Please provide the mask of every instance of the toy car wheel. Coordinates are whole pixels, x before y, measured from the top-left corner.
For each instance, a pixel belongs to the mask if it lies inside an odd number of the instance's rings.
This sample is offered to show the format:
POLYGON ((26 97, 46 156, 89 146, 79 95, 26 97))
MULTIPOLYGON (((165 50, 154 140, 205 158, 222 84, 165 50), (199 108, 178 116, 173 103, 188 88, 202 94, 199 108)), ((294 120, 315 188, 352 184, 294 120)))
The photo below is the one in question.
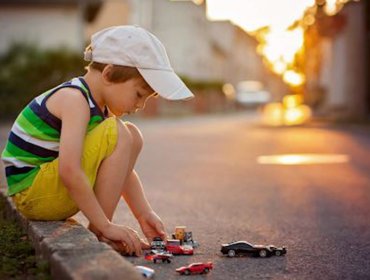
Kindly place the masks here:
POLYGON ((277 256, 281 256, 281 251, 277 250, 276 252, 275 250, 275 255, 277 256))
POLYGON ((206 267, 203 272, 206 273, 210 272, 209 271, 208 267, 207 269, 206 267))
POLYGON ((267 251, 266 250, 262 250, 259 252, 259 256, 263 258, 267 256, 267 251))
POLYGON ((190 273, 190 270, 186 269, 188 270, 185 270, 184 274, 186 275, 190 275, 191 271, 190 273))
POLYGON ((229 250, 227 254, 228 254, 229 257, 235 257, 236 254, 234 250, 229 250))
POLYGON ((156 263, 158 261, 155 259, 153 259, 153 263, 156 263))
POLYGON ((171 260, 169 259, 165 260, 168 262, 166 263, 171 263, 171 260))

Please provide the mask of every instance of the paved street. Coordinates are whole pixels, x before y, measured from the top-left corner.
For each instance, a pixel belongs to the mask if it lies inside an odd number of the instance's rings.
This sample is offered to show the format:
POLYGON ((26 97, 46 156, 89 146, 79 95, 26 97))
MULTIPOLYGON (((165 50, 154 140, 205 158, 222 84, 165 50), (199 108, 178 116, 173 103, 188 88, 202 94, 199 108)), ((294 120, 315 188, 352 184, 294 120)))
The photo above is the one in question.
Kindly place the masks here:
MULTIPOLYGON (((176 257, 171 264, 153 264, 141 258, 127 258, 130 262, 155 268, 157 279, 179 279, 174 268, 197 261, 212 261, 215 269, 204 278, 211 279, 370 279, 370 273, 370 128, 365 126, 335 126, 312 125, 305 127, 283 128, 269 128, 260 126, 253 115, 243 113, 234 115, 198 117, 172 120, 142 120, 135 122, 143 132, 145 144, 137 169, 144 184, 148 198, 154 208, 162 218, 169 233, 178 225, 186 225, 200 245, 193 256, 176 257), (264 259, 245 257, 231 259, 220 255, 220 244, 234 240, 245 240, 257 244, 273 244, 288 247, 287 256, 264 259), (305 153, 340 154, 349 156, 349 162, 328 164, 294 165, 260 165, 256 159, 262 155, 288 154, 305 153)), ((114 221, 126 224, 138 229, 138 225, 122 202, 114 221)), ((84 223, 83 215, 78 215, 79 220, 84 223)), ((205 276, 196 276, 191 279, 201 279, 205 276)))
MULTIPOLYGON (((153 264, 141 258, 127 258, 134 264, 147 265, 156 269, 157 279, 178 279, 174 268, 197 261, 213 261, 215 269, 206 277, 210 279, 370 279, 370 159, 370 131, 368 127, 349 126, 335 129, 317 125, 308 127, 282 128, 268 128, 259 126, 254 116, 245 113, 236 115, 201 117, 173 120, 150 120, 136 122, 144 134, 145 144, 137 169, 145 186, 149 200, 165 222, 169 233, 178 225, 186 225, 201 245, 194 256, 176 257, 171 264, 153 264), (220 244, 235 240, 245 240, 258 244, 286 245, 289 253, 284 257, 273 257, 266 260, 246 257, 232 259, 220 256, 220 244), (259 165, 256 157, 263 155, 285 154, 287 153, 318 153, 331 154, 336 153, 348 155, 351 160, 347 163, 312 165, 259 165)), ((122 203, 115 221, 138 228, 137 224, 122 203)))

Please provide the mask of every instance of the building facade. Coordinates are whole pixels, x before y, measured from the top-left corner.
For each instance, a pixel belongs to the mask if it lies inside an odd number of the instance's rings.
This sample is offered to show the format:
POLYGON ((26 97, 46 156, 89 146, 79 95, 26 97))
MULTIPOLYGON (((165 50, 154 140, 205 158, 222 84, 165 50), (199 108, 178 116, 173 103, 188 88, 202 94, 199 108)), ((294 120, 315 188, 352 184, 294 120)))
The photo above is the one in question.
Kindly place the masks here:
POLYGON ((198 5, 191 1, 145 0, 130 0, 128 7, 130 9, 128 23, 143 26, 158 36, 165 45, 174 69, 181 75, 194 80, 227 82, 235 85, 239 81, 248 79, 259 80, 264 80, 264 68, 260 58, 256 53, 256 41, 238 27, 227 21, 211 22, 206 18, 205 3, 198 5))
POLYGON ((322 17, 313 28, 314 30, 310 35, 316 37, 311 47, 308 52, 308 59, 312 66, 308 68, 307 98, 317 100, 318 108, 318 112, 326 116, 332 117, 335 119, 363 119, 368 117, 370 112, 369 63, 370 52, 369 47, 370 21, 368 1, 361 1, 346 4, 340 13, 332 17, 322 17))
POLYGON ((86 22, 93 20, 101 2, 97 0, 56 0, 52 1, 42 0, 0 0, 0 53, 4 53, 13 43, 25 43, 34 45, 44 49, 51 48, 65 47, 72 50, 80 51, 84 48, 85 42, 84 30, 86 22))

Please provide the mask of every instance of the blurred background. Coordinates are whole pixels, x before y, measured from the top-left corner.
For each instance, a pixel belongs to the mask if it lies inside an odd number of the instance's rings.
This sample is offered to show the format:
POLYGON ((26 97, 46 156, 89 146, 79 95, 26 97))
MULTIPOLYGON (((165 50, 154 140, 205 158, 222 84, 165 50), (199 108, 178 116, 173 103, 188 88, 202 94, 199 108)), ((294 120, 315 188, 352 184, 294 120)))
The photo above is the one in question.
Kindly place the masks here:
POLYGON ((313 119, 346 120, 368 120, 370 114, 369 61, 370 3, 364 0, 283 0, 279 1, 257 0, 242 1, 234 0, 183 1, 149 0, 0 0, 0 116, 1 120, 12 119, 29 100, 43 91, 76 75, 82 75, 86 64, 82 59, 82 54, 92 33, 108 26, 126 24, 136 24, 146 28, 158 36, 165 45, 173 67, 195 94, 196 98, 189 102, 170 103, 158 98, 150 101, 139 117, 152 118, 166 116, 184 116, 209 113, 225 113, 243 110, 257 110, 260 114, 260 121, 266 125, 281 126, 303 124, 313 119))
MULTIPOLYGON (((185 102, 168 102, 159 98, 151 99, 135 121, 145 136, 145 147, 135 168, 139 173, 152 206, 165 222, 169 234, 179 225, 186 225, 200 244, 199 251, 191 257, 177 257, 175 262, 161 266, 154 266, 158 279, 178 279, 173 270, 178 266, 205 260, 212 260, 216 268, 207 279, 370 279, 369 255, 370 251, 370 160, 370 84, 370 0, 203 0, 183 1, 157 0, 0 0, 0 150, 5 143, 12 121, 18 113, 34 96, 74 76, 84 74, 83 50, 89 43, 91 34, 107 26, 136 23, 156 34, 165 45, 173 67, 195 94, 196 98, 185 102), (244 239, 256 244, 271 244, 288 246, 288 254, 285 258, 229 260, 218 256, 221 243, 244 239)), ((122 201, 114 219, 138 230, 136 221, 122 201)), ((143 258, 129 258, 130 262, 140 265, 149 265, 143 258)), ((87 221, 80 212, 77 219, 86 225, 87 221)))

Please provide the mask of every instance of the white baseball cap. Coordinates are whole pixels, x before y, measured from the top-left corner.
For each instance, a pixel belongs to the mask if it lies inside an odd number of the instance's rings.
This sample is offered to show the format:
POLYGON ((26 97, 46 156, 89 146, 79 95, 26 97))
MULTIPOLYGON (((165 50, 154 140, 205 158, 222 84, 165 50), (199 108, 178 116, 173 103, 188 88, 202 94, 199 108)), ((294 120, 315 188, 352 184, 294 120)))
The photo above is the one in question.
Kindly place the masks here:
POLYGON ((115 26, 104 29, 92 35, 91 40, 91 45, 85 50, 84 57, 85 61, 92 61, 107 64, 136 67, 147 83, 161 96, 166 99, 173 100, 182 100, 194 97, 192 93, 174 71, 171 66, 164 47, 157 37, 141 27, 128 25, 124 26, 115 26))

